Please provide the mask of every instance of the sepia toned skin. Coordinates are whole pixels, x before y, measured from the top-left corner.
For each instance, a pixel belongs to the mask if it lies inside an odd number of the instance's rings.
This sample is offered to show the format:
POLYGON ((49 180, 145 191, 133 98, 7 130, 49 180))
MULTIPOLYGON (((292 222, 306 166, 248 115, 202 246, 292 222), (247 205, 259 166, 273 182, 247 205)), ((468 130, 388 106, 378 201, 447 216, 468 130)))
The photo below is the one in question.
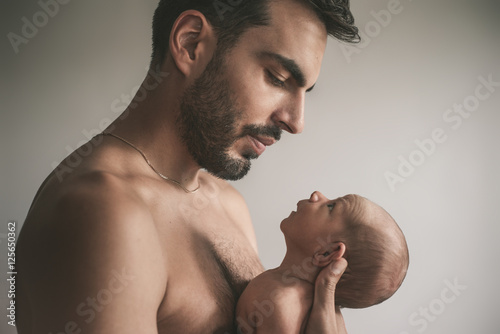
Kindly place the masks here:
MULTIPOLYGON (((258 255, 254 231, 244 199, 230 184, 202 170, 189 153, 175 124, 179 113, 179 97, 203 72, 216 50, 217 37, 202 13, 191 10, 179 16, 170 35, 170 51, 160 70, 166 75, 156 88, 147 90, 147 97, 116 120, 107 130, 126 139, 142 150, 158 171, 179 182, 188 189, 201 188, 198 192, 189 195, 176 185, 159 177, 136 150, 113 137, 101 136, 90 142, 93 151, 61 179, 53 172, 38 191, 21 232, 17 248, 18 272, 17 324, 19 333, 234 333, 234 311, 238 298, 250 280, 263 271, 258 255)), ((293 134, 302 132, 304 125, 304 104, 306 92, 312 88, 319 74, 327 38, 325 27, 311 10, 298 1, 273 1, 270 7, 272 21, 269 26, 250 28, 226 57, 225 75, 243 112, 236 125, 237 133, 246 125, 274 125, 293 134), (292 60, 304 78, 299 78, 284 65, 283 59, 292 60)), ((347 264, 340 262, 321 271, 316 283, 317 296, 310 318, 308 332, 336 334, 341 313, 332 309, 335 285, 347 264), (334 265, 340 266, 338 274, 331 271, 334 265)), ((227 151, 232 158, 241 159, 245 152, 263 153, 266 145, 274 144, 273 138, 256 138, 247 136, 236 140, 227 151)), ((147 77, 143 86, 150 86, 151 78, 147 77)), ((67 164, 72 155, 61 164, 67 164)))
MULTIPOLYGON (((237 304, 236 315, 242 333, 267 334, 298 334, 307 333, 308 316, 315 301, 315 283, 323 268, 333 262, 349 260, 351 266, 343 277, 350 282, 337 289, 338 301, 334 307, 363 308, 377 305, 391 296, 400 286, 406 274, 408 266, 408 250, 404 236, 394 219, 380 206, 361 196, 351 194, 331 200, 318 191, 314 191, 310 197, 297 203, 297 209, 281 222, 280 227, 286 241, 286 254, 279 267, 267 270, 252 280, 242 294, 237 304), (370 281, 368 285, 364 277, 368 277, 370 281), (363 229, 370 227, 370 233, 363 229), (365 263, 360 266, 360 259, 365 263)), ((337 327, 338 333, 347 333, 339 312, 337 327)))
MULTIPOLYGON (((297 212, 293 211, 281 224, 281 229, 284 235, 287 246, 287 251, 285 257, 279 267, 265 271, 249 283, 238 302, 236 312, 240 327, 252 329, 252 333, 259 334, 297 334, 306 333, 308 322, 308 316, 314 301, 315 282, 322 269, 333 261, 345 261, 344 257, 346 246, 343 242, 333 242, 326 236, 337 235, 345 228, 341 201, 330 200, 316 190, 308 199, 300 201, 297 205, 297 212), (259 319, 262 310, 269 312, 259 319)), ((343 320, 337 307, 338 319, 338 334, 347 333, 343 320)))

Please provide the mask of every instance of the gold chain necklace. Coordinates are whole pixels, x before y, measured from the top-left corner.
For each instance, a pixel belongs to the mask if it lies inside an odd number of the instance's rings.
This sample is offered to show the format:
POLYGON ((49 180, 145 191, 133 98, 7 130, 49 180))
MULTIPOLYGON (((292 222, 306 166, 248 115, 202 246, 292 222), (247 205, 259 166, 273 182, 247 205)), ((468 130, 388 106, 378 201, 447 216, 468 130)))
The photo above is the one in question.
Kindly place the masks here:
POLYGON ((194 193, 198 191, 202 185, 198 185, 197 189, 191 190, 190 190, 184 187, 181 183, 162 174, 151 164, 149 160, 143 152, 133 144, 121 137, 112 133, 103 132, 100 135, 113 137, 123 142, 139 152, 146 162, 155 173, 163 179, 167 181, 175 184, 180 187, 187 193, 194 193))

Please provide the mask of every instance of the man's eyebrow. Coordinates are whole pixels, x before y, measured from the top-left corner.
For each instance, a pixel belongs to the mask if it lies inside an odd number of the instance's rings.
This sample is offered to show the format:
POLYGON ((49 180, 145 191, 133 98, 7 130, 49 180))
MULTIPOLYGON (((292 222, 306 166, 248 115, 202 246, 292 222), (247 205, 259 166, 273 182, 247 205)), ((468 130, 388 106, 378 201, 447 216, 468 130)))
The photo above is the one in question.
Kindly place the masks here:
MULTIPOLYGON (((306 83, 305 75, 298 64, 293 60, 276 53, 264 51, 259 53, 258 54, 259 58, 270 58, 276 61, 288 71, 292 76, 297 83, 299 87, 305 87, 306 83)), ((310 92, 314 88, 315 84, 305 91, 310 92)))

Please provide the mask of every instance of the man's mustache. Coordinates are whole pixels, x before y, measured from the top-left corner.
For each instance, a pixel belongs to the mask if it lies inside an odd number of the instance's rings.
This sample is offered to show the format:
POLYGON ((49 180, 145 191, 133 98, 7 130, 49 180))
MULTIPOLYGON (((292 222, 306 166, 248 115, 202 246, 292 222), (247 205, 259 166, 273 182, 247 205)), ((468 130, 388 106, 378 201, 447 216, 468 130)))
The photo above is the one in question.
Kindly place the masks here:
POLYGON ((282 138, 281 137, 283 130, 280 128, 276 126, 266 126, 250 125, 246 125, 243 129, 242 133, 239 137, 241 138, 249 135, 250 136, 261 136, 270 137, 277 141, 278 141, 282 138))

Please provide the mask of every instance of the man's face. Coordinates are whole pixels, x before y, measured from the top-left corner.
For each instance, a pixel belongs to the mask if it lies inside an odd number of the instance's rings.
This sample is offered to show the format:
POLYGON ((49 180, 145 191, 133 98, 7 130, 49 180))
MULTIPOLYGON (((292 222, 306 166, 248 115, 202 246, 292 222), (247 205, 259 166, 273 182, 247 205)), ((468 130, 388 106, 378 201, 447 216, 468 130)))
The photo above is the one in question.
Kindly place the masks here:
POLYGON ((304 125, 304 109, 305 93, 312 88, 319 74, 327 37, 326 29, 323 24, 311 10, 303 4, 295 1, 273 1, 270 5, 271 22, 269 26, 251 28, 242 35, 237 45, 226 53, 218 52, 207 67, 204 73, 186 91, 182 99, 179 123, 184 140, 191 154, 200 166, 215 175, 225 179, 236 180, 244 176, 250 168, 250 160, 258 157, 264 152, 266 147, 278 141, 283 130, 293 133, 300 133, 304 125))

